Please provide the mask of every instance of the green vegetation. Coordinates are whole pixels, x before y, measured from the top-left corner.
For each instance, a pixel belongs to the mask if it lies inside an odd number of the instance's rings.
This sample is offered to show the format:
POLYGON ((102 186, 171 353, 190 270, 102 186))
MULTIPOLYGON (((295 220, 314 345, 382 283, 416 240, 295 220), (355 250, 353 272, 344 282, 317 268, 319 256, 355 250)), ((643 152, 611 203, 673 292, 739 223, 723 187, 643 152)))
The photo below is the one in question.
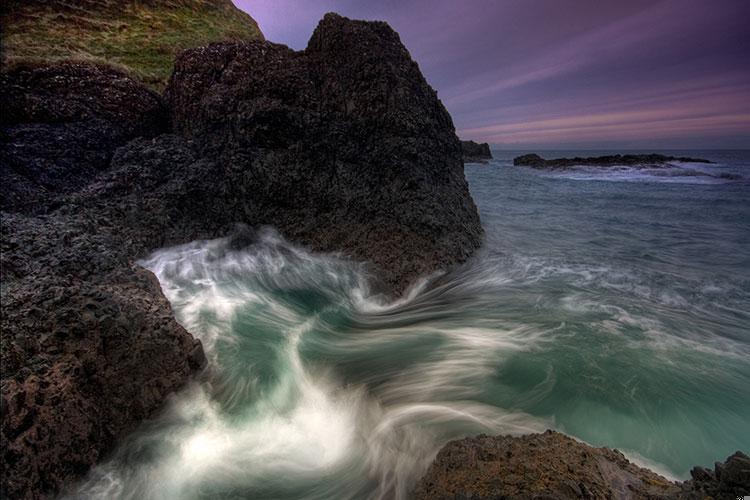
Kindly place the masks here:
POLYGON ((155 88, 163 88, 171 72, 175 54, 180 50, 222 40, 262 39, 263 35, 252 18, 238 9, 228 0, 4 0, 2 14, 2 66, 23 62, 51 62, 61 60, 87 60, 114 65, 125 70, 155 88))

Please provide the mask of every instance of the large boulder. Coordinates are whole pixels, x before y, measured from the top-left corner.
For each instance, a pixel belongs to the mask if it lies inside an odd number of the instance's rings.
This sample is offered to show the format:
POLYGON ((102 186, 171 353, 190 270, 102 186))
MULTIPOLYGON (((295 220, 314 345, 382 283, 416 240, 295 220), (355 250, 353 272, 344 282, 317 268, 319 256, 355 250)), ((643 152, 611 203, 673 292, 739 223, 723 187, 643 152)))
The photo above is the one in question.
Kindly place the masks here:
POLYGON ((128 242, 118 234, 112 220, 93 214, 30 217, 4 213, 2 220, 3 271, 17 274, 16 280, 4 277, 2 300, 2 423, 0 427, 0 453, 3 471, 0 492, 2 498, 40 498, 54 495, 64 485, 79 478, 112 449, 118 439, 160 408, 169 394, 179 389, 205 363, 201 345, 177 323, 154 275, 127 260, 128 242))
POLYGON ((519 437, 505 436, 490 437, 485 435, 449 442, 439 453, 428 471, 418 484, 414 493, 414 499, 448 499, 469 498, 477 500, 501 498, 537 499, 624 498, 673 498, 681 491, 678 485, 650 471, 633 465, 618 451, 605 448, 593 448, 555 431, 548 431, 542 434, 533 434, 519 437))
POLYGON ((394 32, 386 23, 354 21, 328 13, 316 28, 305 51, 297 52, 269 42, 222 43, 183 52, 178 58, 165 95, 175 132, 190 141, 199 155, 219 162, 230 190, 227 198, 238 203, 229 215, 241 214, 254 223, 272 224, 291 239, 321 251, 339 251, 373 264, 377 274, 392 291, 400 292, 417 278, 465 260, 481 244, 482 228, 463 173, 462 152, 449 115, 394 32))
POLYGON ((691 480, 683 483, 683 494, 685 498, 693 499, 714 498, 721 499, 726 498, 730 499, 746 497, 750 495, 750 457, 738 450, 724 462, 716 462, 712 471, 702 467, 694 467, 691 471, 691 480))
POLYGON ((159 243, 125 227, 113 203, 107 211, 85 203, 78 193, 109 167, 115 149, 136 136, 151 136, 164 131, 166 120, 160 97, 122 73, 104 67, 71 63, 50 66, 17 68, 0 76, 3 83, 0 165, 2 177, 2 323, 0 331, 1 399, 0 454, 3 471, 0 492, 2 498, 34 498, 52 495, 64 484, 80 477, 125 434, 163 405, 168 394, 180 388, 204 363, 201 345, 173 319, 170 306, 153 274, 134 264, 134 259, 159 243))

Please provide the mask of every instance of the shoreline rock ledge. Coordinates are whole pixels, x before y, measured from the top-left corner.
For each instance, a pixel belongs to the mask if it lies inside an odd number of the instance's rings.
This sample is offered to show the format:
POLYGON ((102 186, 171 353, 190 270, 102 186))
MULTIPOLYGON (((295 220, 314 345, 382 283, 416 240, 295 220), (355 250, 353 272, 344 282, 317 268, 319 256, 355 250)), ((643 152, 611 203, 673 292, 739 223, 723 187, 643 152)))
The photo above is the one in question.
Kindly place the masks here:
POLYGON ((455 499, 489 500, 500 499, 612 499, 665 500, 669 499, 698 500, 709 498, 717 500, 733 500, 750 494, 750 457, 738 451, 722 463, 717 461, 712 471, 698 466, 691 470, 692 479, 680 483, 671 481, 649 470, 630 463, 620 451, 606 448, 595 448, 555 431, 549 430, 540 434, 531 434, 518 437, 481 435, 450 442, 443 447, 426 473, 418 483, 413 493, 414 500, 455 499))
POLYGON ((2 73, 0 164, 2 175, 2 386, 0 439, 2 474, 0 493, 7 498, 46 498, 80 478, 124 436, 161 407, 167 396, 182 386, 206 364, 201 345, 176 322, 154 276, 135 262, 159 247, 226 235, 237 222, 252 226, 273 225, 288 239, 317 251, 338 252, 369 263, 384 289, 397 294, 419 277, 464 261, 480 246, 484 233, 464 176, 461 149, 449 115, 394 32, 386 23, 355 21, 327 13, 303 52, 265 41, 219 43, 181 53, 163 98, 123 73, 107 67, 73 62, 39 66, 18 65, 2 73))

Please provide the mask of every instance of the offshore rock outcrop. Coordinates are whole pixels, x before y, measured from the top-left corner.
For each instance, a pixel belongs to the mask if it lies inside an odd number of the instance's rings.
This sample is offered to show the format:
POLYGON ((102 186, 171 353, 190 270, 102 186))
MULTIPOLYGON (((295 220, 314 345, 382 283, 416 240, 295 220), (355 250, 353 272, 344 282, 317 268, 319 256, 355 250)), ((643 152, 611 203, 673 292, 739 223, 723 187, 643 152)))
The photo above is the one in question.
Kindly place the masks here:
POLYGON ((466 141, 462 140, 461 144, 464 162, 467 163, 485 163, 493 158, 488 143, 479 143, 469 140, 466 141))
POLYGON ((181 54, 164 100, 119 71, 75 63, 12 70, 2 76, 10 113, 2 123, 0 161, 2 172, 2 423, 0 427, 3 497, 36 498, 52 495, 80 476, 112 449, 117 440, 160 407, 168 394, 180 388, 205 362, 201 345, 176 322, 155 278, 135 262, 157 247, 227 234, 236 222, 276 225, 287 238, 316 250, 337 251, 368 262, 386 290, 397 294, 417 278, 465 260, 481 243, 482 229, 463 174, 461 151, 450 117, 393 30, 384 23, 354 21, 328 14, 317 28, 305 52, 266 42, 220 43, 181 54))
POLYGON ((679 157, 657 154, 639 154, 613 155, 594 157, 559 158, 547 160, 536 154, 527 154, 514 158, 513 162, 514 166, 524 166, 541 169, 566 169, 581 166, 608 167, 619 166, 648 167, 652 168, 663 166, 671 162, 713 163, 705 159, 685 157, 679 157))
POLYGON ((467 499, 480 500, 502 498, 527 499, 680 499, 694 500, 712 498, 719 500, 739 498, 750 493, 750 459, 739 451, 722 463, 717 463, 713 472, 696 466, 691 473, 694 479, 681 483, 675 483, 651 471, 632 464, 619 451, 606 448, 594 448, 557 432, 549 430, 542 434, 533 434, 519 437, 505 436, 492 437, 484 435, 450 442, 440 451, 435 460, 414 491, 414 499, 467 499))

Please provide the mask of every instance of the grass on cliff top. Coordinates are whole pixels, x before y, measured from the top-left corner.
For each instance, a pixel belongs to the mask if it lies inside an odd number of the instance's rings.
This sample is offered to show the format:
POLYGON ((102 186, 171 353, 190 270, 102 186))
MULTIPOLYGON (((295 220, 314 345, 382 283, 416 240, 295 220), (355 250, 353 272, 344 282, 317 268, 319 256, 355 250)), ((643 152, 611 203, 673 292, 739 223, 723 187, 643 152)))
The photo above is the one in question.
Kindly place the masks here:
POLYGON ((27 1, 11 1, 3 1, 2 26, 2 62, 5 67, 21 62, 44 63, 65 60, 81 60, 109 64, 124 70, 152 87, 160 90, 164 87, 171 73, 175 54, 183 49, 200 46, 214 41, 262 39, 263 35, 252 18, 232 5, 231 0, 155 0, 143 1, 93 0, 85 2, 71 0, 27 1))

